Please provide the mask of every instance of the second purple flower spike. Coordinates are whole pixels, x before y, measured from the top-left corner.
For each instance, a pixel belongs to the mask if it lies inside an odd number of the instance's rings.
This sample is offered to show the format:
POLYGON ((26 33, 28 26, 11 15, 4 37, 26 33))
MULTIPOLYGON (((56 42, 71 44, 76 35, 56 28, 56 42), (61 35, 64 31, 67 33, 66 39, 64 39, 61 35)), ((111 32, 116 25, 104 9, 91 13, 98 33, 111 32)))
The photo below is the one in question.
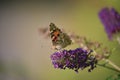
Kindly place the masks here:
POLYGON ((120 14, 113 8, 103 8, 99 13, 99 17, 104 26, 104 27, 109 39, 112 40, 114 34, 118 33, 119 31, 120 33, 120 14))

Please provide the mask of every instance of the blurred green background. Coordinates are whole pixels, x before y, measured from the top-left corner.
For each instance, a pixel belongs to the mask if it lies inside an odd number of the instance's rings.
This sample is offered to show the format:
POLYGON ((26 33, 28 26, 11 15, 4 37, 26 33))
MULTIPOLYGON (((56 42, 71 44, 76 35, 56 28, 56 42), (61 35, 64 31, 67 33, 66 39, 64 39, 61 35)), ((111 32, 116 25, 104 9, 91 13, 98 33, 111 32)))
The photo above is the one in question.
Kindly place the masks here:
MULTIPOLYGON (((120 45, 115 41, 110 42, 108 39, 103 26, 100 21, 98 17, 98 13, 102 8, 107 7, 114 7, 120 14, 120 0, 45 0, 35 2, 37 1, 30 2, 26 1, 22 2, 23 1, 0 1, 0 80, 104 80, 111 75, 117 74, 117 72, 104 68, 99 66, 91 72, 87 72, 87 69, 83 70, 82 72, 80 69, 78 74, 71 70, 65 69, 67 70, 54 69, 50 59, 50 55, 54 52, 51 48, 51 40, 47 39, 44 38, 44 35, 39 35, 38 29, 42 27, 48 27, 50 23, 51 22, 55 23, 59 28, 64 28, 66 32, 67 31, 73 32, 78 35, 82 36, 86 36, 89 39, 94 41, 98 41, 109 47, 111 49, 117 47, 116 49, 110 58, 110 60, 114 62, 116 65, 120 66, 120 45)), ((69 48, 73 49, 77 47, 76 46, 72 46, 69 48)))

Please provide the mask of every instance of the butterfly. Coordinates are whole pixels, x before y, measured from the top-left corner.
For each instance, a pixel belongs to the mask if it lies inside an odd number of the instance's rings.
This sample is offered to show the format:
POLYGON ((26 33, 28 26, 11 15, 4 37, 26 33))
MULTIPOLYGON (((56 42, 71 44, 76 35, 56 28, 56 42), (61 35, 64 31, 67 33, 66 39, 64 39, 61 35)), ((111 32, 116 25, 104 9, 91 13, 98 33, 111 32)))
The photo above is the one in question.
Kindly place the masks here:
POLYGON ((72 41, 69 36, 65 33, 63 32, 57 27, 56 26, 54 23, 50 23, 49 27, 50 25, 50 30, 49 28, 50 32, 50 36, 52 40, 52 43, 55 49, 58 50, 59 50, 66 47, 72 43, 72 41))

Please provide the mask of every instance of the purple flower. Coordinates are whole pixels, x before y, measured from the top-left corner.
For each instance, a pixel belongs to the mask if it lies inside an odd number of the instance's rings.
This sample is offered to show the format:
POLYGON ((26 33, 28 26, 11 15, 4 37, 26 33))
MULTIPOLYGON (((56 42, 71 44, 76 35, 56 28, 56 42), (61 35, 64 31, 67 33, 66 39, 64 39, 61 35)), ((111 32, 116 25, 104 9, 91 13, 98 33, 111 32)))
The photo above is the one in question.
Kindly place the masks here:
POLYGON ((115 33, 120 32, 120 14, 118 14, 118 12, 113 8, 108 9, 110 8, 103 8, 99 13, 99 17, 104 26, 104 28, 107 34, 109 39, 112 40, 112 39, 113 34, 117 34, 115 33))
POLYGON ((90 66, 89 71, 88 69, 89 72, 95 68, 97 63, 97 62, 96 58, 92 55, 91 54, 92 51, 88 52, 87 51, 82 49, 83 48, 78 48, 74 50, 68 50, 70 51, 65 50, 53 53, 51 56, 51 59, 53 64, 55 68, 65 69, 68 68, 73 70, 77 72, 78 72, 79 69, 83 70, 85 68, 90 66))

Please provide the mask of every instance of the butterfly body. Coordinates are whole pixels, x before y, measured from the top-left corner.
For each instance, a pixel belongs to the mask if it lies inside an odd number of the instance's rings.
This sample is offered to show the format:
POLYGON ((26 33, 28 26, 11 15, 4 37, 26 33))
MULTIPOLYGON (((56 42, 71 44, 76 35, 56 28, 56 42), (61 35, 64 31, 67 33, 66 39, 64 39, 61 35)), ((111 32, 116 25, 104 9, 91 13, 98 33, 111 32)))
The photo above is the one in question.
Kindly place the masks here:
POLYGON ((53 42, 54 41, 55 41, 55 43, 60 35, 60 31, 58 30, 57 30, 52 33, 54 35, 51 37, 53 42))

